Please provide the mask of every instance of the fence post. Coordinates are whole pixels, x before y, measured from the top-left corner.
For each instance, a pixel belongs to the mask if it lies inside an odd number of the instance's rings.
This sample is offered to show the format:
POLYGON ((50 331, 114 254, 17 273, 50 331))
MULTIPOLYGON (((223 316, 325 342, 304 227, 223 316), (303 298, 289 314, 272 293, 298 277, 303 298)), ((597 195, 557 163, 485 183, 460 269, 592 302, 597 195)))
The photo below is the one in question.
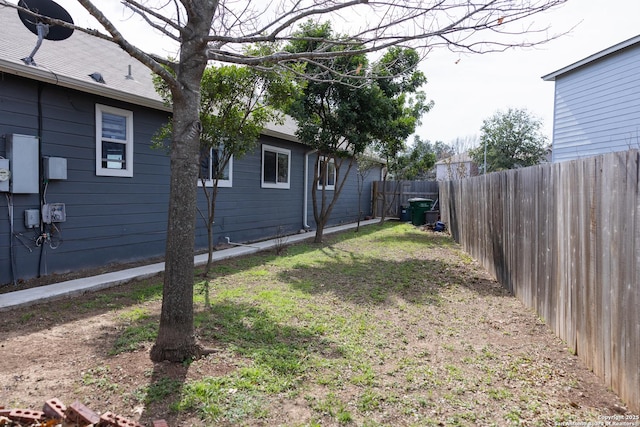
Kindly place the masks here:
POLYGON ((636 149, 566 162, 535 166, 530 168, 492 173, 483 176, 440 183, 441 212, 455 240, 527 306, 536 310, 550 328, 574 350, 583 363, 626 402, 630 410, 640 412, 640 309, 640 178, 640 155, 636 149))

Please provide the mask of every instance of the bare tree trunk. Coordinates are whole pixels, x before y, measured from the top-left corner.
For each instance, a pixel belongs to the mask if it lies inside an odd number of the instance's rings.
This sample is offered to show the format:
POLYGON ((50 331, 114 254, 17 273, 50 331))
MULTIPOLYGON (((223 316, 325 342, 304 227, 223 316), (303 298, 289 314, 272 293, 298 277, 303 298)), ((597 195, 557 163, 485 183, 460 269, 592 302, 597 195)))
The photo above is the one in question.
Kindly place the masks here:
POLYGON ((379 223, 381 224, 385 223, 387 206, 386 201, 386 185, 388 173, 388 172, 385 168, 383 175, 382 188, 383 186, 382 197, 382 212, 381 217, 379 223))
MULTIPOLYGON (((207 205, 207 216, 203 215, 199 208, 196 209, 200 214, 206 226, 207 230, 207 239, 208 255, 207 264, 205 268, 204 274, 205 278, 209 272, 210 266, 212 262, 213 228, 212 230, 213 225, 211 219, 212 215, 211 210, 211 199, 213 196, 207 188, 206 183, 206 179, 200 176, 200 182, 207 205)), ((201 168, 203 160, 203 155, 201 149, 200 153, 199 164, 201 168)))
MULTIPOLYGON (((210 272, 213 263, 213 249, 214 251, 213 229, 215 217, 216 200, 218 191, 218 179, 214 179, 211 197, 207 200, 209 204, 208 211, 209 215, 207 221, 208 252, 207 262, 204 274, 207 278, 210 272)), ((205 192, 207 191, 205 187, 205 192)))
POLYGON ((362 194, 362 190, 360 186, 358 189, 358 208, 357 221, 356 232, 359 232, 360 228, 361 219, 362 213, 361 202, 362 194))
POLYGON ((318 168, 321 162, 317 160, 314 169, 314 179, 312 185, 312 198, 314 210, 314 218, 316 222, 316 233, 314 239, 314 243, 322 243, 324 230, 332 211, 347 180, 351 169, 354 163, 354 159, 350 158, 346 171, 341 176, 341 169, 344 159, 335 159, 335 184, 331 200, 327 205, 326 194, 326 189, 323 185, 322 190, 318 190, 318 185, 319 179, 318 168), (317 191, 321 191, 322 206, 318 206, 317 191))
POLYGON ((312 200, 314 212, 314 219, 316 223, 316 233, 314 237, 314 243, 322 243, 323 237, 323 233, 327 218, 325 214, 325 193, 323 188, 321 196, 321 206, 318 206, 318 196, 319 172, 320 163, 321 156, 318 154, 314 164, 314 178, 312 182, 312 200))
POLYGON ((210 211, 209 214, 207 224, 207 246, 208 252, 207 261, 204 272, 204 277, 208 277, 213 261, 213 222, 210 220, 211 216, 210 211))
POLYGON ((168 360, 178 362, 198 354, 193 325, 193 306, 194 254, 196 207, 198 168, 198 132, 194 132, 198 117, 188 117, 179 111, 189 111, 179 106, 180 101, 174 101, 174 130, 175 134, 171 152, 171 178, 163 295, 162 307, 158 337, 151 351, 151 360, 156 361, 168 360))
POLYGON ((324 223, 317 223, 316 233, 314 239, 314 243, 322 243, 323 239, 323 236, 325 225, 324 223))
MULTIPOLYGON (((180 362, 201 355, 201 349, 196 340, 194 330, 193 313, 194 253, 197 192, 197 183, 199 168, 199 141, 201 126, 199 121, 200 85, 204 69, 207 63, 205 40, 195 37, 182 43, 180 63, 177 72, 177 77, 180 84, 179 88, 172 91, 174 116, 173 137, 171 152, 171 177, 162 308, 158 336, 149 356, 154 361, 164 361, 180 362)), ((191 34, 207 34, 211 23, 213 11, 195 11, 195 16, 191 16, 187 26, 191 34)))

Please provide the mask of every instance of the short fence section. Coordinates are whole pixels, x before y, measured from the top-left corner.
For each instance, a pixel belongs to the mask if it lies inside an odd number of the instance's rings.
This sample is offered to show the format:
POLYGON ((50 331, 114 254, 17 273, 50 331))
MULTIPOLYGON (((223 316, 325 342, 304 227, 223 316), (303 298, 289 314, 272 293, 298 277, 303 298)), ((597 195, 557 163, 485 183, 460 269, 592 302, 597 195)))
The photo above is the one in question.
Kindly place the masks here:
POLYGON ((378 181, 373 183, 373 211, 376 217, 380 217, 384 214, 385 217, 401 217, 401 208, 409 205, 408 200, 412 198, 424 198, 431 199, 435 201, 438 199, 438 183, 434 181, 378 181))
POLYGON ((577 354, 582 361, 628 404, 630 409, 636 413, 640 412, 640 201, 639 191, 640 157, 637 149, 568 162, 551 164, 503 172, 462 180, 441 182, 440 187, 441 214, 456 241, 496 277, 500 282, 540 316, 577 354))

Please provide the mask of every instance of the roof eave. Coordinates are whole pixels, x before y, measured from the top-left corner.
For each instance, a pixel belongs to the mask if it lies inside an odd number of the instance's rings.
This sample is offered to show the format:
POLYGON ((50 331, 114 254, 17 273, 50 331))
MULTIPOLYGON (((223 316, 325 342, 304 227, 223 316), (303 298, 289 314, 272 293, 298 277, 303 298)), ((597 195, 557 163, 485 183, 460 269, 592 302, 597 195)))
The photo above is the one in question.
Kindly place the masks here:
POLYGON ((293 118, 287 115, 285 115, 282 121, 277 123, 275 122, 268 123, 263 129, 262 134, 298 143, 302 143, 295 135, 297 127, 297 124, 293 118))
POLYGON ((301 143, 301 142, 295 135, 286 133, 273 128, 270 128, 269 125, 263 129, 261 133, 264 135, 270 136, 281 139, 290 141, 292 142, 301 143))
POLYGON ((546 75, 542 76, 542 80, 547 81, 555 81, 557 77, 564 74, 579 68, 587 64, 639 43, 640 43, 640 35, 638 35, 594 54, 572 64, 546 75))
MULTIPOLYGON (((72 89, 91 94, 121 101, 136 105, 167 112, 172 112, 172 105, 167 105, 162 101, 117 90, 96 82, 86 81, 82 81, 75 78, 53 73, 52 72, 42 68, 24 65, 16 62, 0 59, 0 72, 4 72, 26 78, 72 89)), ((286 117, 283 124, 270 123, 263 129, 262 134, 289 141, 298 143, 302 143, 295 135, 295 130, 296 124, 290 117, 286 117)))
POLYGON ((73 78, 62 75, 55 74, 49 71, 40 68, 18 64, 13 62, 0 59, 0 72, 5 72, 19 76, 72 89, 129 103, 162 111, 171 112, 173 107, 166 105, 162 100, 156 100, 141 96, 113 89, 100 83, 86 82, 73 78))

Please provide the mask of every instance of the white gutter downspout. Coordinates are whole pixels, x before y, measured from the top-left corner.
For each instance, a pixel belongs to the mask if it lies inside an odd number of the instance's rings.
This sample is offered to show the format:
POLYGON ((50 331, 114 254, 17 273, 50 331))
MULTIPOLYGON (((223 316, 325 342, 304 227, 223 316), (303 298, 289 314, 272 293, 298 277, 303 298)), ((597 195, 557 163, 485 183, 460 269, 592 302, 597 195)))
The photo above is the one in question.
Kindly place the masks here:
POLYGON ((309 185, 308 181, 309 173, 309 156, 318 151, 314 149, 309 151, 305 153, 304 176, 303 206, 303 228, 305 231, 309 231, 311 227, 307 224, 308 210, 308 201, 309 185))

